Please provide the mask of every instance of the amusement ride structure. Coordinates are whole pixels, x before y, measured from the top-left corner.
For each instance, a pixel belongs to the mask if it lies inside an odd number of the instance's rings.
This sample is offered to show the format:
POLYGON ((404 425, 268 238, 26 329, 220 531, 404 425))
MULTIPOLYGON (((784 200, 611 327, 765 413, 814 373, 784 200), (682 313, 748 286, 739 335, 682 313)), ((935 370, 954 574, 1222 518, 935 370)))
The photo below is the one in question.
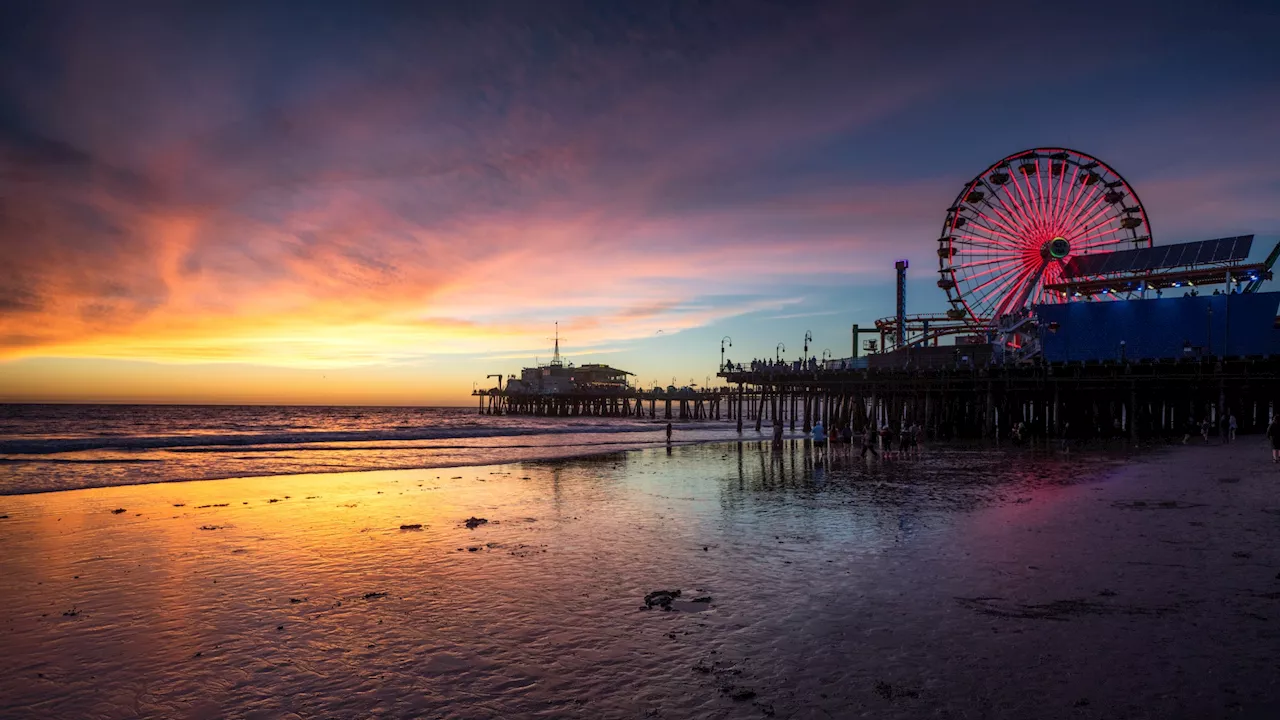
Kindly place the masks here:
POLYGON ((1277 251, 1263 263, 1242 264, 1251 249, 1252 235, 1155 248, 1148 216, 1135 190, 1115 169, 1096 157, 1066 148, 1042 147, 1014 153, 993 164, 965 184, 946 213, 937 249, 939 264, 937 286, 946 293, 950 308, 945 313, 910 315, 905 313, 905 261, 898 261, 898 314, 875 322, 882 350, 934 345, 944 336, 961 335, 963 341, 1021 347, 1034 323, 1029 322, 1032 308, 1039 305, 1146 297, 1148 292, 1203 283, 1241 283, 1239 290, 1252 293, 1270 273, 1277 251))

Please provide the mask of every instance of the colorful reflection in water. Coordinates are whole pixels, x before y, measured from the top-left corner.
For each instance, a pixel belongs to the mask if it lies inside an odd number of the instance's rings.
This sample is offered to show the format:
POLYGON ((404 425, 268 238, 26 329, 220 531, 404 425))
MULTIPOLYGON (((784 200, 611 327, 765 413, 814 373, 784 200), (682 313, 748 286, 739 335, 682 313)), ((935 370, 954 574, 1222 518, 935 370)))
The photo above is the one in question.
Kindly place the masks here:
POLYGON ((1114 459, 1022 456, 1014 463, 1001 451, 936 450, 915 461, 865 462, 838 452, 819 462, 805 443, 789 443, 782 454, 752 442, 706 444, 549 462, 451 469, 284 476, 105 488, 2 498, 0 610, 7 650, 0 659, 1 710, 6 717, 247 716, 633 717, 656 711, 663 717, 755 715, 804 704, 796 693, 821 684, 834 699, 850 667, 841 657, 858 651, 840 624, 913 587, 914 580, 893 579, 902 547, 933 547, 969 510, 1032 494, 1039 503, 1068 485, 1104 473, 1114 459), (681 588, 680 612, 641 611, 646 592, 681 588), (820 683, 807 669, 822 667, 820 683), (488 521, 468 529, 470 517, 488 521))

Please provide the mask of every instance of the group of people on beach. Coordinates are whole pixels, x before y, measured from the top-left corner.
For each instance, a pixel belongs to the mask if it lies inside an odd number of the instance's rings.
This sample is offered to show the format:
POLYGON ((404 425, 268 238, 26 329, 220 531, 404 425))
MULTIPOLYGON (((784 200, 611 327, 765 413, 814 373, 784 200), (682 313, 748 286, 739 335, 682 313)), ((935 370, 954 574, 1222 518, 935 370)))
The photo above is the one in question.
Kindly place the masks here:
MULTIPOLYGON (((1207 415, 1197 424, 1194 419, 1189 419, 1182 440, 1182 444, 1187 444, 1193 435, 1199 434, 1205 443, 1209 442, 1213 424, 1208 415, 1207 415)), ((1222 420, 1221 436, 1224 443, 1229 443, 1235 441, 1238 428, 1238 423, 1234 413, 1229 413, 1222 420)), ((1268 438, 1272 434, 1269 426, 1268 431, 1268 438)), ((1274 417, 1271 424, 1275 423, 1274 417)))
MULTIPOLYGON (((897 430, 884 423, 877 429, 869 423, 860 435, 861 446, 860 457, 864 457, 869 453, 886 459, 906 458, 919 453, 923 427, 909 422, 897 430)), ((851 450, 854 443, 855 433, 851 423, 838 426, 829 433, 819 420, 812 429, 811 438, 815 448, 821 451, 826 449, 828 445, 837 446, 848 446, 851 450)), ((779 446, 781 441, 781 421, 774 421, 774 436, 775 446, 779 446)))

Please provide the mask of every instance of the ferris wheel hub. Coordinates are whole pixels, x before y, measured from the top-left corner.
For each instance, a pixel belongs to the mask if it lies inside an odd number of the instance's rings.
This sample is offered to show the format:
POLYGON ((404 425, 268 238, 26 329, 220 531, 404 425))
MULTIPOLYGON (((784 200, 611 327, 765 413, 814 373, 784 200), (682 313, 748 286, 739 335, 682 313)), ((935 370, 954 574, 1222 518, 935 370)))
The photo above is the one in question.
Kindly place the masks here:
POLYGON ((1070 253, 1071 245, 1067 239, 1061 236, 1057 236, 1048 242, 1042 250, 1043 255, 1057 259, 1063 259, 1070 253))

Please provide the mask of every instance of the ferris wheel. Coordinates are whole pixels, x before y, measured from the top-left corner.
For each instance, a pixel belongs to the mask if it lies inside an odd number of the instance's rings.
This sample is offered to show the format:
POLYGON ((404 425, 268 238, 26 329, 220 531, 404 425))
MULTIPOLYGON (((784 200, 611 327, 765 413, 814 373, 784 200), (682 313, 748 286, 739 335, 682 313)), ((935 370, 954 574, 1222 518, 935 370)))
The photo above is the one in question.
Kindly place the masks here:
POLYGON ((1060 279, 1064 265, 1072 256, 1151 246, 1151 233, 1146 214, 1136 193, 1116 171, 1098 159, 1076 151, 1059 148, 1036 148, 1013 154, 997 162, 966 184, 948 211, 939 242, 940 274, 939 287, 946 291, 952 307, 947 317, 980 326, 1031 305, 1067 301, 1065 293, 1045 288, 1060 279))

